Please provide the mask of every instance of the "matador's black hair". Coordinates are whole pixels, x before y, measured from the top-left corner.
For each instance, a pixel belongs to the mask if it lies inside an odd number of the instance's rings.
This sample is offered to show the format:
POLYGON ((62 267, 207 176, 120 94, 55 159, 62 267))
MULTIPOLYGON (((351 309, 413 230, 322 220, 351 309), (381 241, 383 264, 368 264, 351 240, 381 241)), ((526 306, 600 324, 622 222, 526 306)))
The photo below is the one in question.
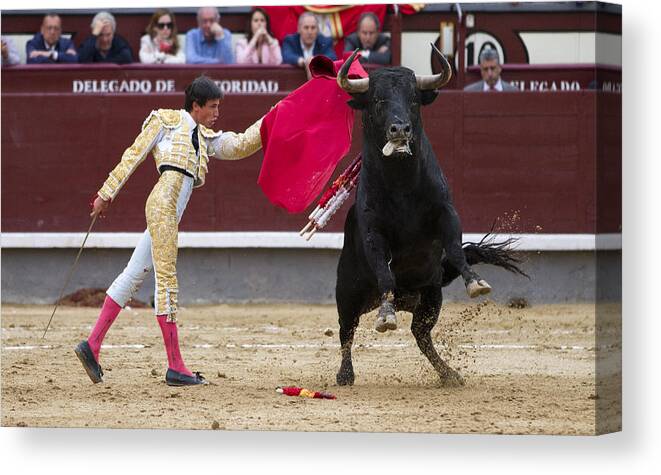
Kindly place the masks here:
POLYGON ((184 107, 186 111, 190 112, 194 102, 197 102, 199 106, 204 106, 208 100, 219 99, 223 99, 223 93, 216 83, 206 76, 203 75, 196 78, 185 90, 185 103, 184 107))

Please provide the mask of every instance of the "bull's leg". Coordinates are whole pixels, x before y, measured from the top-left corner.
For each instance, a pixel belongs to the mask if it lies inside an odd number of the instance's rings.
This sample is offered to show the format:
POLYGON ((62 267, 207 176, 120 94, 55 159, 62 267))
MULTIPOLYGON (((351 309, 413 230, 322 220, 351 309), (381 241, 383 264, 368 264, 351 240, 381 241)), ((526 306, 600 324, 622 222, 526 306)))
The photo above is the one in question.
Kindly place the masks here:
POLYGON ((337 385, 353 385, 354 381, 354 374, 351 351, 355 332, 358 325, 360 316, 364 307, 364 303, 365 299, 368 294, 373 298, 373 294, 364 286, 354 280, 346 280, 339 278, 336 290, 336 297, 339 319, 340 328, 339 333, 341 349, 341 364, 336 377, 337 385))
POLYGON ((352 362, 352 356, 351 352, 355 331, 358 325, 360 315, 342 315, 342 312, 339 317, 340 327, 339 333, 341 348, 341 364, 336 376, 336 381, 338 385, 353 385, 355 377, 352 362))
POLYGON ((369 232, 364 247, 366 259, 376 277, 378 290, 380 299, 380 304, 375 325, 375 329, 380 332, 384 332, 388 330, 395 330, 397 327, 397 323, 394 303, 395 297, 395 277, 390 268, 391 254, 387 243, 384 237, 380 234, 376 232, 369 232))
POLYGON ((440 224, 443 248, 451 265, 457 269, 463 278, 469 296, 472 298, 491 292, 491 286, 483 279, 467 264, 465 254, 462 248, 462 231, 460 221, 457 213, 452 203, 448 200, 442 208, 440 219, 440 224))
POLYGON ((442 385, 447 386, 457 386, 465 384, 463 379, 459 373, 453 369, 442 360, 435 348, 431 336, 431 331, 438 320, 439 315, 442 303, 442 288, 439 286, 425 289, 421 292, 420 301, 414 310, 412 319, 411 330, 421 351, 428 359, 438 374, 442 385))
POLYGON ((339 333, 341 348, 341 364, 336 377, 337 385, 353 385, 354 375, 351 352, 355 330, 358 325, 360 316, 367 308, 366 301, 374 302, 376 299, 374 286, 364 276, 364 265, 360 264, 360 260, 356 252, 357 246, 355 240, 356 231, 355 206, 351 206, 345 224, 344 244, 337 267, 336 299, 340 328, 339 333))

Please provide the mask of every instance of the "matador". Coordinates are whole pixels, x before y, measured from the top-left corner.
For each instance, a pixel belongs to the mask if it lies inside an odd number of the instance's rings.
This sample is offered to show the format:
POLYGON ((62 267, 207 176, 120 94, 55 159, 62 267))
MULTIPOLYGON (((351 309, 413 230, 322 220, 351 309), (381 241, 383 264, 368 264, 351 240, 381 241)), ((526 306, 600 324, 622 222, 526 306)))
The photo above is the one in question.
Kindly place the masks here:
POLYGON ((154 305, 156 317, 162 332, 168 360, 167 385, 180 386, 207 384, 206 379, 198 372, 193 373, 186 367, 180 352, 177 327, 178 284, 176 271, 178 226, 193 189, 204 184, 209 157, 225 160, 235 160, 248 157, 261 148, 260 126, 261 118, 242 133, 226 132, 215 132, 212 127, 218 116, 223 93, 214 82, 205 76, 199 76, 186 88, 184 110, 161 109, 151 112, 143 124, 141 133, 124 153, 119 164, 113 169, 98 192, 93 204, 92 216, 104 213, 138 165, 152 152, 160 176, 146 202, 145 210, 147 226, 126 267, 107 290, 105 300, 98 319, 87 340, 80 342, 74 350, 93 383, 103 382, 103 372, 98 360, 102 341, 121 310, 140 287, 148 274, 153 270, 155 277, 154 305))

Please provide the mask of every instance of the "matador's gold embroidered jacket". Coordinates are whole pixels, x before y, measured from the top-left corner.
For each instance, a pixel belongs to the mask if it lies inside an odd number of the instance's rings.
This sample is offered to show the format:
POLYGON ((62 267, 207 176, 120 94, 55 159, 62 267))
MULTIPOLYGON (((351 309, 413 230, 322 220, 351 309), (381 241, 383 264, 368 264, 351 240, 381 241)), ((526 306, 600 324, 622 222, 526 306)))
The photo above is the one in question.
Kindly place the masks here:
POLYGON ((209 157, 227 160, 235 160, 247 157, 261 148, 261 138, 260 134, 261 118, 247 129, 244 133, 224 132, 216 132, 200 124, 198 128, 199 154, 196 155, 191 139, 192 132, 197 124, 186 110, 159 109, 151 112, 143 124, 142 131, 131 146, 125 151, 120 162, 110 173, 98 194, 103 200, 113 200, 121 188, 150 151, 153 153, 157 170, 164 165, 170 165, 184 170, 193 175, 196 188, 204 184, 207 171, 209 157))

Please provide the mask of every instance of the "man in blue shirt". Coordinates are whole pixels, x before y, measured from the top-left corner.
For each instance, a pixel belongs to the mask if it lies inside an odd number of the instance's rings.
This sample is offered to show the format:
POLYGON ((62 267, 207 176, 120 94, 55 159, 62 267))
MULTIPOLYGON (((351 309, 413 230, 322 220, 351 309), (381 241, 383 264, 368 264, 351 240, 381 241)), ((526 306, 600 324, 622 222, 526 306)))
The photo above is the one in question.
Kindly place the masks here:
POLYGON ((230 30, 220 25, 220 15, 217 9, 212 7, 203 7, 198 10, 197 15, 198 28, 188 31, 186 35, 186 62, 190 64, 231 64, 235 63, 232 45, 232 39, 230 30))
POLYGON ((330 59, 335 60, 336 56, 333 48, 332 39, 320 34, 319 33, 319 25, 317 17, 312 12, 305 12, 299 16, 298 23, 298 33, 286 36, 283 41, 282 54, 284 63, 295 65, 306 69, 313 56, 320 55, 328 56, 330 59))
POLYGON ((43 19, 40 32, 35 34, 33 38, 26 43, 26 50, 27 64, 78 63, 78 55, 71 40, 61 37, 62 29, 61 20, 58 14, 46 14, 43 19))

